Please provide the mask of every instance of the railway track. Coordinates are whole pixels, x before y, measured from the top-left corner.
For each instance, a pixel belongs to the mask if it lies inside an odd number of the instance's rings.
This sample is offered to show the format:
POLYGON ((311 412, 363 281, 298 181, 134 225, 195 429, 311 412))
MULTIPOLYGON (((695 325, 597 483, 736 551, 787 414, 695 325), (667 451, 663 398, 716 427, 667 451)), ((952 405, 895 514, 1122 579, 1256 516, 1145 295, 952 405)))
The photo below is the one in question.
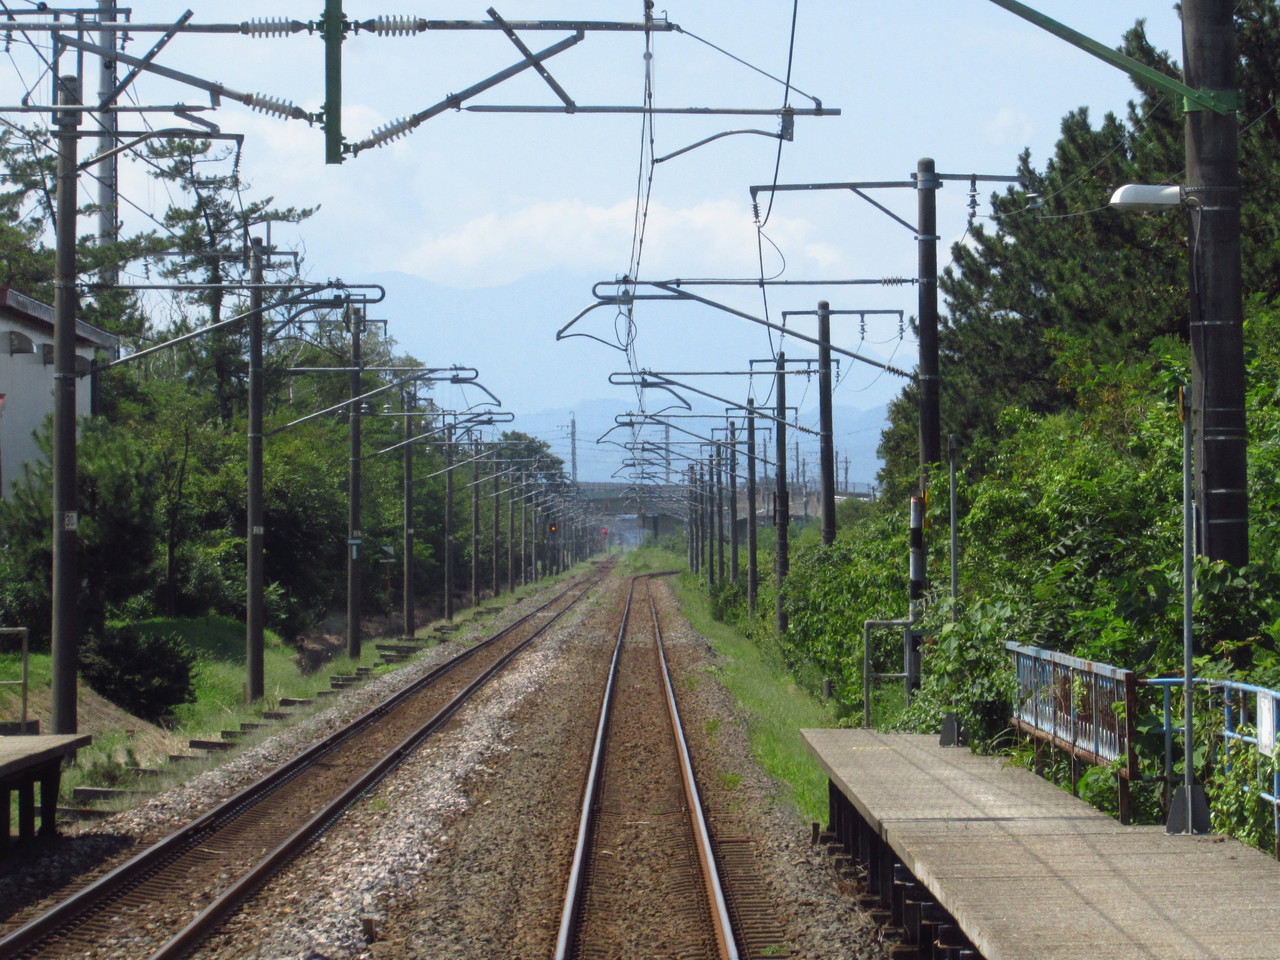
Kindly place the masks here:
POLYGON ((663 956, 717 960, 777 955, 781 932, 766 897, 761 899, 754 865, 735 855, 733 839, 719 851, 705 820, 665 654, 660 624, 647 576, 633 579, 618 633, 596 731, 596 739, 585 788, 577 844, 567 882, 555 952, 555 960, 591 960, 640 956, 663 956), (639 589, 648 613, 635 622, 630 614, 639 589))
POLYGON ((340 816, 341 812, 433 732, 443 726, 462 704, 572 607, 608 573, 608 567, 582 579, 498 633, 444 663, 193 822, 151 846, 39 916, 0 936, 0 957, 11 960, 124 956, 169 960, 187 954, 246 898, 340 816))

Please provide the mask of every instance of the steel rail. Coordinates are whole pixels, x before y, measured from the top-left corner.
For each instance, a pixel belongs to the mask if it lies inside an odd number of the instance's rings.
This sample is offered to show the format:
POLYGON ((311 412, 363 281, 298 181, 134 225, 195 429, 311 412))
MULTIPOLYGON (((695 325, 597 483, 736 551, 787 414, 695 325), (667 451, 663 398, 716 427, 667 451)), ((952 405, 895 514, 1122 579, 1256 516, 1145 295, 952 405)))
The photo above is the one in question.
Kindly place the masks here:
POLYGON ((681 773, 687 799, 687 803, 709 903, 712 907, 714 930, 721 960, 738 960, 738 953, 722 885, 716 865, 712 843, 694 773, 684 730, 674 692, 655 604, 650 593, 648 598, 660 666, 674 738, 681 761, 681 773))
MULTIPOLYGON (((636 581, 670 574, 662 572, 641 575, 632 579, 618 632, 600 712, 587 780, 584 792, 575 850, 564 900, 554 956, 554 960, 570 960, 571 943, 582 904, 588 845, 594 828, 595 808, 599 793, 605 746, 621 654, 629 620, 636 581)), ((671 682, 655 605, 650 594, 648 600, 672 730, 679 756, 686 803, 711 910, 717 949, 721 960, 740 960, 705 820, 690 757, 671 682)))
MULTIPOLYGON (((122 863, 97 880, 0 939, 0 957, 18 956, 54 939, 100 907, 145 880, 268 797, 352 737, 372 726, 406 699, 418 693, 483 650, 499 642, 574 590, 575 584, 498 632, 429 671, 326 737, 186 825, 122 863)), ((378 764, 366 771, 360 790, 348 790, 284 842, 300 845, 337 817, 346 806, 409 751, 405 744, 416 735, 411 735, 387 755, 395 759, 376 775, 372 775, 378 764)), ((603 574, 590 578, 570 603, 530 637, 498 662, 499 669, 576 604, 602 578, 603 574)), ((185 951, 195 942, 187 935, 195 920, 177 936, 186 938, 185 951)), ((288 860, 277 850, 270 854, 277 867, 288 860)), ((241 898, 253 885, 237 883, 241 898)), ((447 720, 462 704, 451 701, 447 720)), ((177 956, 165 946, 155 956, 177 956)), ((484 682, 467 687, 468 696, 484 682)), ((492 667, 482 678, 487 681, 495 671, 492 667)), ((206 930, 213 925, 206 918, 201 925, 206 930)), ((258 874, 254 881, 259 884, 265 875, 258 874)), ((236 904, 227 903, 227 911, 236 904)))
POLYGON ((577 839, 561 915, 561 919, 554 956, 556 960, 568 960, 570 943, 580 910, 584 871, 589 839, 592 832, 593 811, 598 796, 604 746, 613 694, 634 592, 635 577, 630 585, 616 640, 597 724, 596 732, 581 809, 577 839))

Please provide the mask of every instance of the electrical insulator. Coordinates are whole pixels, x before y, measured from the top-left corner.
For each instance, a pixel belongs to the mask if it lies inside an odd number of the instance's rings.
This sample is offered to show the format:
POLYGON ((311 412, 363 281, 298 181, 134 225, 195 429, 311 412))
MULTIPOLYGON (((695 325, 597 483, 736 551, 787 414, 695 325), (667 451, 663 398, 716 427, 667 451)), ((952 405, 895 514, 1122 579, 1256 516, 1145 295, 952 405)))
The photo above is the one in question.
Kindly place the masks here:
POLYGON ((248 104, 251 108, 267 114, 289 119, 307 119, 307 115, 299 107, 288 101, 259 94, 251 94, 248 100, 248 104))
MULTIPOLYGON (((415 16, 380 16, 371 22, 373 31, 380 36, 403 36, 415 34, 423 31, 426 27, 425 21, 415 16)), ((365 24, 367 30, 370 25, 370 21, 365 24)))
POLYGON ((285 36, 300 32, 306 29, 306 25, 298 21, 285 18, 260 18, 241 23, 240 31, 244 35, 259 37, 274 37, 285 36))
POLYGON ((379 146, 392 142, 404 135, 417 124, 412 117, 398 119, 374 130, 367 138, 358 145, 360 149, 379 146))

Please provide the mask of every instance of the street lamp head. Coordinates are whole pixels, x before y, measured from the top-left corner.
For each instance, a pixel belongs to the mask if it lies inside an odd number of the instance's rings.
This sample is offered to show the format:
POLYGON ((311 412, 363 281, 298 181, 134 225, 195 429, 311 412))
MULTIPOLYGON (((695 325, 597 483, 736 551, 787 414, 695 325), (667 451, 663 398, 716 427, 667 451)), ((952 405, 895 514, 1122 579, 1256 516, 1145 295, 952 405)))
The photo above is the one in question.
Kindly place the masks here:
POLYGON ((1141 212, 1165 212, 1182 205, 1184 199, 1182 188, 1176 185, 1155 185, 1127 184, 1116 189, 1109 202, 1110 206, 1118 209, 1141 212))

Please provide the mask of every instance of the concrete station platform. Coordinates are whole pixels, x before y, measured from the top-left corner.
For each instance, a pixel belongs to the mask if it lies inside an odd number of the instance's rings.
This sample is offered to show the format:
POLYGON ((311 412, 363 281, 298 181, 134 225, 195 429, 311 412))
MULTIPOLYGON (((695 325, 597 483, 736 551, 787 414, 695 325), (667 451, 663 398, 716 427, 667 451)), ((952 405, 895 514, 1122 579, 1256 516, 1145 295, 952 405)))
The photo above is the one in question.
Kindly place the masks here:
POLYGON ((905 891, 927 889, 927 897, 952 917, 974 950, 986 960, 1200 960, 1262 960, 1280 957, 1280 862, 1237 841, 1207 836, 1168 836, 1161 827, 1125 826, 1027 770, 1004 765, 999 759, 974 755, 966 747, 938 747, 937 737, 856 730, 804 730, 801 735, 830 778, 834 831, 849 853, 866 867, 871 883, 898 920, 905 891))
POLYGON ((11 837, 10 807, 12 791, 18 794, 18 839, 30 839, 37 835, 35 824, 36 813, 35 786, 40 786, 39 815, 40 819, 39 836, 52 838, 56 833, 56 808, 63 761, 73 756, 80 747, 88 745, 93 739, 88 735, 17 735, 0 737, 0 792, 3 801, 0 816, 0 847, 7 845, 11 837))

